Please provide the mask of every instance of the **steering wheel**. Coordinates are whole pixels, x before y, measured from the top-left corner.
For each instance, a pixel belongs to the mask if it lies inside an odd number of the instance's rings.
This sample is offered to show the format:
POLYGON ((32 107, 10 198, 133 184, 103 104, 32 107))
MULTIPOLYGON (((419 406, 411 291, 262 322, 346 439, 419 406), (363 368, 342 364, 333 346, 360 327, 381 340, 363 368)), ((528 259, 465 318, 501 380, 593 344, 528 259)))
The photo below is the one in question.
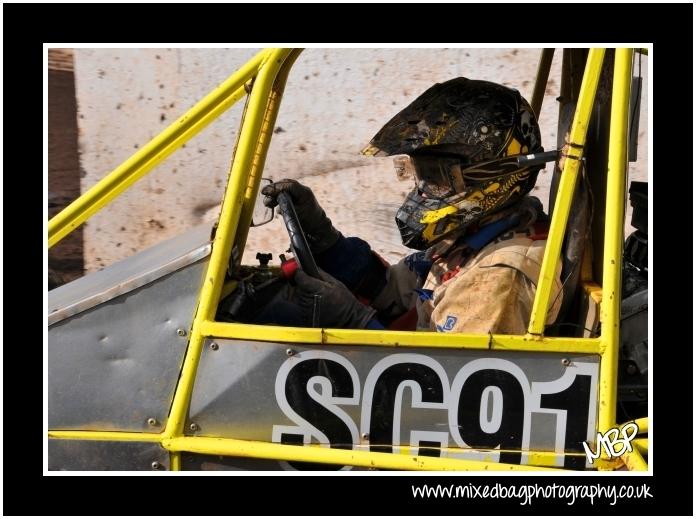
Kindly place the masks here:
POLYGON ((317 279, 321 279, 319 271, 298 218, 291 197, 286 193, 282 192, 277 195, 278 206, 283 218, 291 243, 291 248, 300 268, 308 275, 317 279))

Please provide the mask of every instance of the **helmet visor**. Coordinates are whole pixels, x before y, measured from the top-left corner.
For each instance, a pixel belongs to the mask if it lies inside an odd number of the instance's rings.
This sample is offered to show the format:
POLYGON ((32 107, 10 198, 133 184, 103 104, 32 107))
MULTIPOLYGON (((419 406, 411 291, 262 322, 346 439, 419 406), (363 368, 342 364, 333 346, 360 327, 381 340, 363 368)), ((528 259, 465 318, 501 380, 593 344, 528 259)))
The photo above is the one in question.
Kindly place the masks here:
POLYGON ((457 157, 437 156, 411 156, 403 155, 394 158, 394 164, 399 180, 405 180, 414 179, 418 190, 428 198, 441 199, 446 199, 463 190, 465 186, 461 172, 461 159, 457 157))
MULTIPOLYGON (((399 179, 403 180, 414 179, 417 188, 424 197, 443 200, 465 192, 468 187, 481 186, 498 179, 521 171, 525 167, 520 163, 525 159, 524 155, 516 155, 504 157, 472 164, 461 157, 430 155, 403 155, 394 158, 394 165, 399 179)), ((541 155, 550 155, 554 153, 539 154, 542 159, 540 163, 550 159, 541 155)), ((535 157, 533 154, 525 157, 535 157)))

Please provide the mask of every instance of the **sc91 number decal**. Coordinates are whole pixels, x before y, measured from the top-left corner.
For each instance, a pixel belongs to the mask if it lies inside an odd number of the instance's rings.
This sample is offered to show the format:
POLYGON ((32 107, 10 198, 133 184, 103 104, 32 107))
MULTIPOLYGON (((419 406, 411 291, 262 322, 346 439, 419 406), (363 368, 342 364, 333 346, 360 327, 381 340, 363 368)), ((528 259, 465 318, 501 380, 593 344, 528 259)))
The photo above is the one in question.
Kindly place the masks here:
MULTIPOLYGON (((445 370, 437 360, 422 354, 395 354, 384 357, 372 366, 362 386, 356 369, 347 358, 334 352, 314 350, 304 352, 285 361, 279 369, 275 382, 275 398, 283 414, 295 425, 273 425, 273 442, 301 445, 316 442, 330 447, 343 449, 366 448, 375 452, 399 452, 400 445, 409 445, 413 454, 437 456, 453 454, 440 450, 449 446, 485 451, 498 450, 497 462, 518 464, 526 462, 526 451, 535 449, 536 442, 532 434, 532 420, 540 414, 553 430, 543 434, 553 438, 555 452, 584 452, 582 443, 595 433, 597 363, 576 362, 566 367, 560 379, 542 382, 530 381, 524 371, 512 361, 499 358, 481 358, 466 362, 450 381, 445 370), (446 415, 447 427, 423 427, 446 415), (408 390, 410 401, 404 401, 408 390)), ((326 470, 328 466, 294 462, 282 464, 285 468, 326 470)), ((566 456, 562 464, 567 468, 583 468, 584 457, 566 456)))

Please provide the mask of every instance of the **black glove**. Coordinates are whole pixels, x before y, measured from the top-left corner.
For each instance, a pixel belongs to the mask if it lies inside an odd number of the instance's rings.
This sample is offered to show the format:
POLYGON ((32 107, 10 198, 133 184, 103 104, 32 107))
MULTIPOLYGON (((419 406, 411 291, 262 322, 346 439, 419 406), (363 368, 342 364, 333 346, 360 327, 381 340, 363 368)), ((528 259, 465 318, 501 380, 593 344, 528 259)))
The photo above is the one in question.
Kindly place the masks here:
POLYGON ((312 252, 318 254, 326 250, 336 243, 340 236, 340 232, 335 229, 316 199, 311 189, 292 179, 285 179, 266 186, 261 191, 265 196, 264 205, 271 208, 277 205, 277 195, 281 192, 285 192, 292 198, 297 215, 312 252))
POLYGON ((302 319, 313 327, 364 329, 376 313, 374 309, 359 302, 346 286, 322 271, 323 281, 309 276, 301 270, 297 270, 294 279, 296 286, 294 299, 300 307, 302 319))

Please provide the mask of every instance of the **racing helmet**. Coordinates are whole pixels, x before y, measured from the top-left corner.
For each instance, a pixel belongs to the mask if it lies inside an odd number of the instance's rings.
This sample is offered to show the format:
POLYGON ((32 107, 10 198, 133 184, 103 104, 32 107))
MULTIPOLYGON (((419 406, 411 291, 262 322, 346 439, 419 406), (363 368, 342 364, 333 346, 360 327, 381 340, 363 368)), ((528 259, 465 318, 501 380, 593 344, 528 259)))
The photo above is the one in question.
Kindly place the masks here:
POLYGON ((540 129, 531 107, 518 91, 492 82, 460 77, 432 86, 396 115, 376 134, 361 154, 371 156, 400 156, 393 159, 399 178, 414 178, 416 184, 396 213, 396 222, 405 246, 422 250, 459 231, 463 231, 483 218, 515 203, 531 190, 543 165, 526 166, 520 159, 529 154, 542 152, 540 129))

